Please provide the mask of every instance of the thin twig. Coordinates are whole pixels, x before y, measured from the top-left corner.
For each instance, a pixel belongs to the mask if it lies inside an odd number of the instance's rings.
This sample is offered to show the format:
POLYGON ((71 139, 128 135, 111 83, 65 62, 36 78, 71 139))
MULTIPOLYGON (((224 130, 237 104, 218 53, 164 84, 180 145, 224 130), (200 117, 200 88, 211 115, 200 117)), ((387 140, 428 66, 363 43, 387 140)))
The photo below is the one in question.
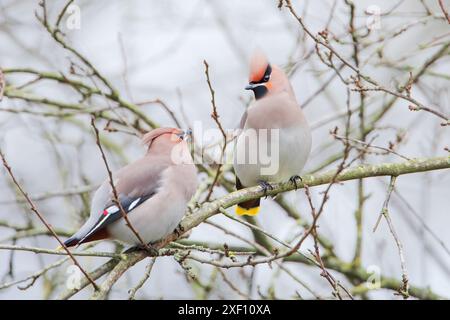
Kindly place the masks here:
POLYGON ((137 102, 136 104, 137 106, 141 106, 149 104, 157 104, 159 105, 167 112, 178 128, 181 128, 182 126, 180 121, 172 109, 162 100, 158 98, 157 99, 145 101, 137 102))
POLYGON ((446 9, 442 0, 438 0, 439 4, 440 7, 444 15, 447 20, 448 24, 450 24, 450 17, 448 11, 446 9))
POLYGON ((129 300, 134 300, 135 298, 136 293, 145 283, 149 278, 155 262, 156 260, 156 258, 152 258, 146 267, 144 275, 142 278, 135 287, 132 288, 128 291, 129 295, 129 300))
POLYGON ((59 26, 62 20, 62 19, 66 12, 68 8, 73 2, 75 0, 69 0, 65 5, 59 14, 57 18, 57 20, 55 24, 55 32, 58 31, 60 31, 59 26))
MULTIPOLYGON (((63 255, 71 255, 66 252, 59 250, 54 250, 36 247, 23 246, 19 245, 0 244, 0 250, 26 251, 29 252, 45 254, 65 256, 63 255)), ((125 258, 125 256, 117 253, 91 251, 86 251, 84 252, 75 252, 70 254, 73 256, 98 257, 108 258, 121 259, 125 258)))
POLYGON ((3 164, 14 184, 26 200, 29 205, 31 210, 36 214, 39 219, 58 242, 70 257, 74 263, 86 277, 93 286, 96 291, 98 288, 96 284, 85 270, 83 269, 74 256, 55 232, 51 226, 47 222, 43 216, 38 210, 34 203, 18 182, 13 174, 12 170, 2 152, 0 150, 0 157, 2 158, 3 164))
POLYGON ((216 184, 220 175, 222 167, 222 163, 224 163, 225 152, 227 145, 227 136, 225 131, 219 119, 219 114, 218 116, 215 100, 215 92, 213 88, 210 80, 209 71, 209 66, 206 60, 203 61, 205 67, 205 71, 206 79, 210 93, 211 97, 212 112, 211 117, 215 122, 221 133, 223 138, 223 143, 221 152, 220 163, 219 163, 213 180, 211 186, 205 199, 205 201, 209 201, 213 191, 214 187, 216 184))
POLYGON ((125 211, 119 199, 119 196, 116 189, 113 178, 113 175, 100 142, 99 132, 95 124, 95 117, 91 117, 91 125, 94 130, 96 143, 101 153, 102 158, 106 169, 108 174, 109 182, 112 190, 113 200, 114 204, 119 208, 123 218, 125 220, 126 224, 130 229, 139 241, 147 251, 151 251, 147 243, 145 243, 137 231, 132 225, 129 220, 125 211))
POLYGON ((2 284, 0 284, 0 290, 3 289, 31 280, 26 286, 20 287, 18 288, 21 290, 25 290, 34 285, 34 284, 39 278, 50 270, 58 267, 70 259, 69 257, 65 257, 65 258, 59 260, 51 264, 39 271, 23 279, 18 280, 2 284))
POLYGON ((402 274, 402 286, 399 290, 399 294, 403 296, 406 300, 409 296, 409 282, 405 259, 403 250, 403 246, 396 232, 393 224, 390 217, 388 208, 390 197, 394 189, 395 184, 396 180, 396 176, 392 176, 390 182, 386 198, 383 204, 383 208, 376 224, 373 231, 376 231, 376 229, 382 216, 384 216, 388 224, 389 229, 394 239, 397 246, 400 259, 402 274))
POLYGON ((235 292, 240 296, 244 298, 244 299, 251 300, 250 296, 249 295, 244 293, 235 285, 226 277, 225 273, 222 269, 218 268, 218 272, 221 274, 222 278, 227 285, 235 292))
POLYGON ((375 225, 373 229, 373 231, 374 233, 377 229, 383 215, 387 214, 388 210, 388 206, 392 192, 393 192, 396 180, 396 176, 391 176, 390 182, 388 188, 386 197, 381 211, 375 225))

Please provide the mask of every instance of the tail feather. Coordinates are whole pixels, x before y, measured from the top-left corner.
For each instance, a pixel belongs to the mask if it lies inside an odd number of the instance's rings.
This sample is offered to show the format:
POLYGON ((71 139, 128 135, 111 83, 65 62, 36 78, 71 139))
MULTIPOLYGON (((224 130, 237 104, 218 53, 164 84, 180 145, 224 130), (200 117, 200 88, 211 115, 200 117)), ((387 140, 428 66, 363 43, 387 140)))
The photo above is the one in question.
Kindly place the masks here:
MULTIPOLYGON (((79 239, 77 237, 73 236, 64 241, 64 246, 67 247, 71 247, 77 245, 79 243, 79 239)), ((62 247, 61 245, 56 248, 55 247, 55 251, 62 251, 63 249, 63 245, 62 247)))
MULTIPOLYGON (((237 215, 243 215, 254 216, 258 214, 259 213, 260 205, 260 198, 256 198, 258 199, 249 200, 238 204, 235 211, 237 215)), ((241 183, 239 179, 236 177, 236 186, 237 190, 244 188, 241 183)))
MULTIPOLYGON (((246 215, 251 216, 255 216, 259 213, 260 207, 259 205, 255 207, 248 208, 242 207, 243 202, 242 204, 238 204, 236 208, 236 214, 241 215, 239 216, 246 215)), ((245 202, 244 203, 245 205, 245 202)))
POLYGON ((73 236, 69 238, 65 241, 64 240, 64 245, 67 247, 71 247, 77 245, 80 239, 78 239, 78 237, 73 236))
MULTIPOLYGON (((106 229, 102 229, 86 237, 83 233, 78 232, 71 237, 64 241, 64 246, 69 247, 78 246, 84 243, 100 240, 106 239, 109 238, 109 234, 107 230, 106 229)), ((57 249, 62 249, 62 246, 57 249)))

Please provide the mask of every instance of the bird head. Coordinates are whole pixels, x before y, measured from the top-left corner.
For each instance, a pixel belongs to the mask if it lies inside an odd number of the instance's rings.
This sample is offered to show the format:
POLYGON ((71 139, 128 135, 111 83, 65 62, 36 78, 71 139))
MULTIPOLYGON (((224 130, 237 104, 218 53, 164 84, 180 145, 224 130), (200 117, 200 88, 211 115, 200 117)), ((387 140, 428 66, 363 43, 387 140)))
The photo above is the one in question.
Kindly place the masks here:
POLYGON ((251 57, 250 66, 249 84, 244 88, 247 90, 252 90, 257 100, 269 95, 283 91, 287 91, 293 94, 292 88, 286 75, 280 68, 275 65, 270 64, 264 53, 257 49, 251 57))
POLYGON ((148 146, 148 149, 162 149, 166 148, 170 149, 177 145, 181 143, 186 145, 186 142, 193 132, 190 130, 184 131, 178 128, 174 128, 162 127, 153 130, 144 135, 142 139, 143 143, 148 146))
POLYGON ((142 140, 148 147, 147 155, 157 155, 165 157, 169 157, 172 163, 177 165, 180 164, 193 164, 193 161, 187 141, 192 136, 192 131, 188 130, 184 131, 177 128, 157 128, 144 135, 142 140))

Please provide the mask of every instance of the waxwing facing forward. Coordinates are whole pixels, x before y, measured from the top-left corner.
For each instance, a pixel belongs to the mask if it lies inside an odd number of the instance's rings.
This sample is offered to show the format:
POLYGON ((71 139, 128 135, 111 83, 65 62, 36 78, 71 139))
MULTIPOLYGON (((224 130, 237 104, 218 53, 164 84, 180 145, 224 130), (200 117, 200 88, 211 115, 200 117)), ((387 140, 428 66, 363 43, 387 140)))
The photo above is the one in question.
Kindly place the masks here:
MULTIPOLYGON (((288 78, 282 69, 269 63, 266 57, 261 52, 257 52, 251 57, 249 84, 245 89, 254 91, 255 100, 248 108, 242 117, 240 125, 241 132, 236 141, 234 157, 234 168, 236 176, 236 186, 238 190, 259 184, 266 190, 271 187, 270 183, 285 181, 298 178, 308 158, 311 147, 311 135, 309 126, 298 103, 288 78)), ((235 212, 240 215, 255 215, 259 212, 260 198, 239 203, 235 212)))

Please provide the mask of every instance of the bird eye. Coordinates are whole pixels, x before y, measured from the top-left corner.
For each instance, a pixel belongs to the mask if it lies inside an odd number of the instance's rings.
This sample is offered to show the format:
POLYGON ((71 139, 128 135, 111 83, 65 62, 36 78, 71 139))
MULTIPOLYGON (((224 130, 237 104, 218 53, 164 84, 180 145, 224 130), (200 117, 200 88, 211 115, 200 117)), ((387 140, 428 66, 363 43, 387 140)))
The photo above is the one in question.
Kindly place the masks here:
POLYGON ((180 140, 180 141, 184 140, 184 139, 186 136, 186 132, 182 131, 181 133, 176 134, 176 135, 180 140))
POLYGON ((263 77, 262 81, 265 82, 269 81, 272 70, 270 63, 267 67, 263 77))

